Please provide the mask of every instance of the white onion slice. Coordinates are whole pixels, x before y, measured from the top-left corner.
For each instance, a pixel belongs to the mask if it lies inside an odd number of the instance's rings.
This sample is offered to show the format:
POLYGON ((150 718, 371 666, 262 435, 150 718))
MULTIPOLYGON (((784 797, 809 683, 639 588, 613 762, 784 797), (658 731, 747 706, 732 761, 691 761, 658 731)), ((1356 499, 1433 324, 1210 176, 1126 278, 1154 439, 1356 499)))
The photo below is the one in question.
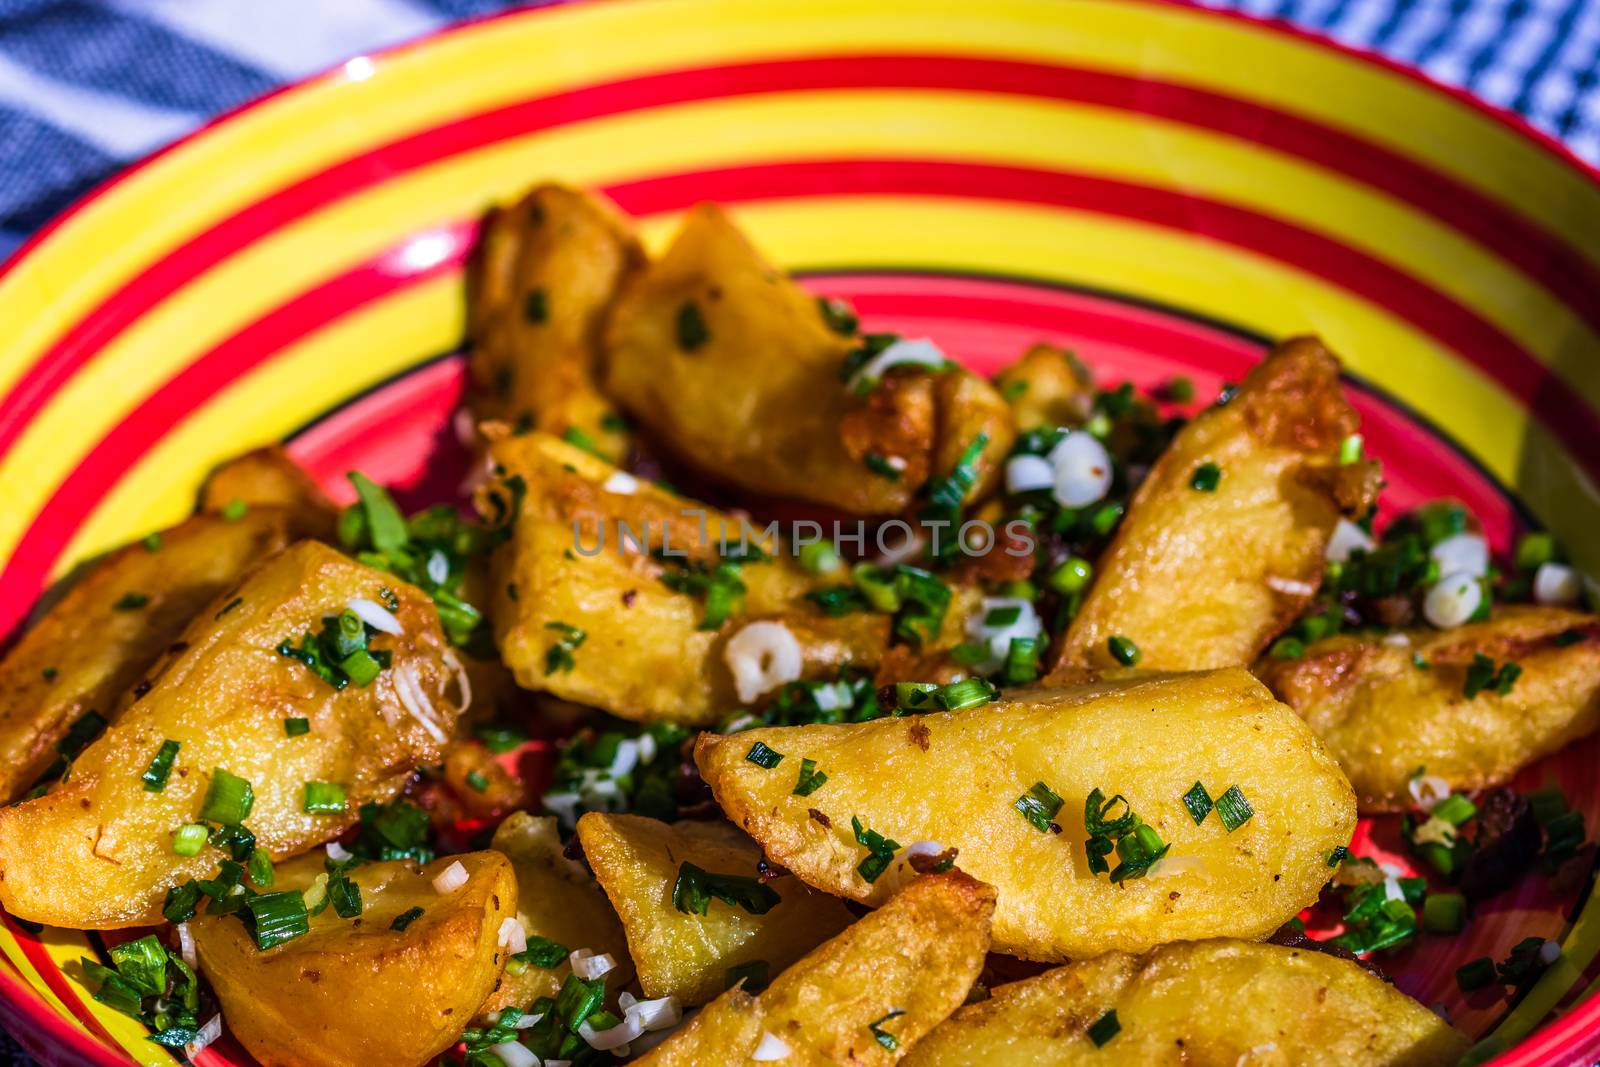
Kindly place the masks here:
POLYGON ((644 732, 636 740, 639 762, 647 765, 653 762, 657 754, 657 743, 654 736, 648 732, 644 732))
POLYGON ((632 475, 622 471, 614 471, 602 485, 602 489, 606 492, 619 495, 634 495, 638 490, 640 481, 632 475))
POLYGON ((580 1024, 579 1035, 593 1048, 599 1050, 614 1050, 625 1046, 642 1035, 643 1029, 637 1017, 629 1015, 615 1025, 604 1030, 596 1030, 586 1021, 580 1024))
POLYGON ((537 1025, 539 1021, 543 1019, 546 1013, 526 1013, 520 1016, 518 1020, 511 1026, 515 1029, 520 1030, 530 1029, 537 1025))
POLYGON ((1265 579, 1265 584, 1275 591, 1287 596, 1308 597, 1314 596, 1318 589, 1314 584, 1307 582, 1275 575, 1268 575, 1265 579))
POLYGON ((800 678, 803 665, 803 656, 800 643, 782 622, 758 621, 746 625, 730 638, 724 650, 724 658, 732 673, 738 698, 742 704, 749 705, 766 693, 800 678))
POLYGON ((1563 951, 1560 943, 1552 940, 1546 940, 1539 950, 1539 957, 1542 962, 1547 965, 1551 964, 1561 957, 1563 951))
POLYGON ((222 1016, 218 1014, 212 1016, 199 1030, 194 1040, 184 1046, 185 1053, 191 1060, 221 1036, 222 1028, 222 1016))
POLYGON ((366 624, 381 632, 393 635, 402 635, 404 630, 397 617, 386 608, 378 603, 369 599, 357 597, 350 600, 346 606, 366 624))
POLYGON ((1455 572, 1446 575, 1428 591, 1423 602, 1423 613, 1428 622, 1440 629, 1449 629, 1467 623, 1478 610, 1482 602, 1482 590, 1478 576, 1465 572, 1455 572))
POLYGON ((429 554, 425 566, 428 578, 436 585, 443 585, 448 581, 450 572, 449 560, 442 551, 435 549, 429 554))
POLYGON ((790 1056, 792 1051, 789 1045, 780 1038, 768 1031, 763 1031, 759 1044, 751 1055, 751 1059, 760 1062, 769 1062, 784 1059, 790 1056))
POLYGON ((1489 563, 1489 550, 1486 540, 1480 535, 1468 533, 1459 533, 1439 541, 1430 549, 1430 557, 1438 563, 1440 574, 1464 572, 1480 578, 1487 574, 1489 563))
POLYGON ((896 340, 857 369, 847 382, 847 389, 854 394, 869 383, 874 385, 892 368, 904 365, 918 365, 930 368, 942 367, 947 361, 945 353, 928 338, 896 340))
POLYGON ((1451 794, 1451 788, 1448 782, 1440 776, 1422 775, 1409 781, 1408 789, 1418 808, 1425 813, 1431 813, 1435 807, 1451 794))
POLYGON ((1384 635, 1379 642, 1387 647, 1402 648, 1409 648, 1412 643, 1410 636, 1402 631, 1395 631, 1384 635))
POLYGON ((473 693, 469 674, 453 648, 447 647, 440 652, 440 658, 452 672, 460 694, 460 703, 457 712, 458 718, 465 716, 472 705, 473 693))
POLYGON ((1353 551, 1371 552, 1376 546, 1374 539, 1358 525, 1345 518, 1340 517, 1328 542, 1325 552, 1326 560, 1343 563, 1348 561, 1353 551))
POLYGON ((1038 455, 1022 454, 1010 458, 1006 463, 1005 472, 1006 489, 1009 493, 1014 494, 1050 488, 1054 485, 1055 479, 1054 469, 1048 459, 1038 455))
POLYGON ((175 924, 175 929, 179 939, 180 947, 180 954, 185 964, 194 969, 198 966, 194 939, 188 922, 175 924))
POLYGON ((632 739, 625 739, 619 742, 612 762, 607 771, 613 777, 621 777, 630 773, 637 765, 639 761, 639 747, 636 741, 632 739))
POLYGON ((414 665, 407 662, 395 665, 391 672, 395 691, 402 705, 425 729, 439 744, 447 743, 447 737, 438 724, 436 710, 423 690, 414 665))
POLYGON ((1583 591, 1581 578, 1573 568, 1559 563, 1547 562, 1540 565, 1535 574, 1533 585, 1533 596, 1538 603, 1544 605, 1569 606, 1577 603, 1583 591))
POLYGON ((1102 499, 1109 490, 1113 479, 1113 465, 1105 446, 1091 434, 1084 432, 1070 432, 1052 450, 1048 457, 1054 472, 1053 497, 1063 507, 1085 507, 1102 499))
POLYGON ((489 1051, 499 1058, 508 1067, 540 1067, 542 1061, 530 1049, 516 1041, 510 1041, 490 1046, 489 1051))
POLYGON ((580 948, 572 951, 569 955, 569 963, 574 974, 585 980, 593 980, 613 970, 617 963, 610 953, 595 954, 590 949, 580 948))
POLYGON ((1039 638, 1043 632, 1042 624, 1031 601, 1016 597, 983 597, 979 609, 968 617, 966 624, 967 635, 975 643, 987 648, 987 656, 983 661, 974 665, 978 673, 987 674, 997 669, 1005 662, 1012 640, 1016 638, 1039 638), (1017 609, 1017 616, 1013 621, 1003 624, 991 624, 986 621, 993 611, 1006 611, 1013 608, 1017 609))
POLYGON ((671 995, 651 1000, 636 1000, 624 1007, 625 1015, 637 1017, 642 1028, 646 1032, 657 1031, 674 1027, 681 1021, 683 1013, 677 998, 671 995))
POLYGON ((353 858, 352 854, 337 841, 333 841, 326 844, 325 849, 328 858, 336 862, 344 862, 353 858))
POLYGON ((523 952, 527 947, 526 931, 519 919, 515 917, 506 917, 502 922, 498 931, 498 945, 509 950, 513 954, 523 952))
POLYGON ((432 880, 432 885, 436 892, 442 895, 447 895, 464 886, 469 880, 469 874, 463 865, 458 861, 453 861, 449 866, 432 880))

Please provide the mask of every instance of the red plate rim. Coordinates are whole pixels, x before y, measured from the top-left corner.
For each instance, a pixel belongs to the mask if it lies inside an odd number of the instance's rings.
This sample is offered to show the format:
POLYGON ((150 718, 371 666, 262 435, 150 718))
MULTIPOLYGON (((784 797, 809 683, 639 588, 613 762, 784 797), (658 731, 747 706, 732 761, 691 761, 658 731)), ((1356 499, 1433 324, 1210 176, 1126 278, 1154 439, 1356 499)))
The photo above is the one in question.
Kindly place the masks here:
MULTIPOLYGON (((1600 191, 1600 168, 1577 155, 1570 147, 1516 113, 1377 52, 1330 38, 1278 18, 1203 6, 1183 0, 1121 0, 1126 3, 1171 8, 1272 32, 1297 42, 1370 65, 1430 91, 1444 95, 1506 129, 1581 175, 1589 184, 1600 191)), ((313 90, 342 75, 343 63, 286 84, 216 115, 185 135, 131 163, 78 197, 0 262, 2 280, 50 236, 101 197, 161 159, 288 93, 313 90)), ((31 1048, 66 1052, 59 1065, 86 1063, 99 1067, 125 1067, 133 1061, 99 1042, 51 1009, 21 976, 0 960, 0 1020, 33 1024, 26 1043, 31 1048)), ((1600 1021, 1600 998, 1591 997, 1558 1019, 1542 1025, 1513 1048, 1491 1060, 1488 1067, 1536 1067, 1577 1049, 1579 1037, 1594 1030, 1600 1021)), ((497 21, 536 17, 550 10, 578 3, 619 4, 636 0, 549 0, 543 3, 465 19, 408 41, 363 53, 378 60, 406 55, 462 33, 497 21)))

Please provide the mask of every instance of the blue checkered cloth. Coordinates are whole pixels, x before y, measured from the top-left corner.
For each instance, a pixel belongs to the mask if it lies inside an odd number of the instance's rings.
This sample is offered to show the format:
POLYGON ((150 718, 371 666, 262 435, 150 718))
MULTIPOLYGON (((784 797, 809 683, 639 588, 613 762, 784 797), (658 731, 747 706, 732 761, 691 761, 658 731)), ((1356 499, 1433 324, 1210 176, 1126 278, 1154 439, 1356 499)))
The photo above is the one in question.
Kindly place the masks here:
MULTIPOLYGON (((334 65, 349 56, 423 35, 455 20, 517 6, 510 0, 0 0, 0 259, 70 201, 121 167, 191 129, 209 117, 284 83, 334 65)), ((1202 0, 1206 3, 1289 20, 1355 46, 1375 50, 1516 111, 1568 143, 1580 156, 1600 163, 1600 0, 1202 0)), ((0 1033, 0 1064, 29 1062, 0 1033)))

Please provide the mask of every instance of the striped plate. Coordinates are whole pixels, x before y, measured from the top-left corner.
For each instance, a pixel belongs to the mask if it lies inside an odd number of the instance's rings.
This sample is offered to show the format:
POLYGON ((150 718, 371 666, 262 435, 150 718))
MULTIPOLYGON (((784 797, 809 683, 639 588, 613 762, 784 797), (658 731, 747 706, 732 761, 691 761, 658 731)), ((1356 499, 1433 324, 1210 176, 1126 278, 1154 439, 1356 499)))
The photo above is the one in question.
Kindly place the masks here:
MULTIPOLYGON (((546 176, 605 189, 658 245, 682 209, 703 198, 729 204, 767 250, 821 291, 854 298, 868 326, 930 335, 982 370, 1042 338, 1073 346, 1114 381, 1191 376, 1203 393, 1241 373, 1274 338, 1314 330, 1347 359, 1370 450, 1386 462, 1392 507, 1447 493, 1471 503, 1501 546, 1533 520, 1552 526, 1591 572, 1600 573, 1600 417, 1600 182, 1558 147, 1505 117, 1386 65, 1260 22, 1162 3, 1097 0, 825 0, 608 0, 504 15, 342 67, 229 116, 95 192, 22 251, 0 278, 0 634, 15 627, 45 587, 79 560, 183 516, 201 474, 220 458, 281 437, 336 492, 341 471, 357 465, 424 498, 447 486, 449 413, 461 389, 462 266, 483 209, 546 176)), ((1565 937, 1600 914, 1527 884, 1456 939, 1431 939, 1394 965, 1400 984, 1503 1052, 1498 1064, 1593 1063, 1600 1046, 1600 1001, 1582 1003, 1591 959, 1569 957, 1515 1008, 1456 994, 1452 967, 1531 935, 1565 937)), ((73 931, 30 932, 0 915, 0 1020, 51 1064, 174 1063, 131 1022, 93 1002, 71 961, 104 945, 73 931)), ((1526 783, 1558 780, 1597 826, 1596 745, 1585 743, 1528 772, 1526 783)), ((1386 854, 1394 827, 1364 825, 1361 850, 1386 854)), ((225 1042, 198 1057, 205 1066, 249 1062, 225 1042)))

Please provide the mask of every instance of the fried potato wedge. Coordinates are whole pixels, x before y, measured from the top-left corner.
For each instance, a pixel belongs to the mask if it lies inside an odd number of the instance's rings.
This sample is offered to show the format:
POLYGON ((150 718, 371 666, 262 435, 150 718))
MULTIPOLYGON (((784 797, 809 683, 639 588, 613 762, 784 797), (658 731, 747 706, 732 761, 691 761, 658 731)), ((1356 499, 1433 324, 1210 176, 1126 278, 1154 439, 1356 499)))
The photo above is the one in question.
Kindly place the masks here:
POLYGON ((674 887, 686 862, 708 872, 754 878, 762 852, 745 834, 726 822, 684 821, 671 824, 635 815, 588 813, 576 826, 585 856, 622 921, 644 994, 651 998, 672 995, 685 1005, 704 1004, 724 992, 729 968, 761 961, 775 974, 855 920, 843 902, 785 875, 766 883, 782 900, 762 915, 713 900, 704 916, 674 906, 674 887))
POLYGON ((289 857, 334 837, 356 822, 359 805, 395 796, 417 764, 437 761, 457 715, 456 660, 440 630, 432 601, 420 591, 314 542, 301 542, 278 554, 207 605, 180 637, 181 645, 151 677, 152 687, 74 761, 67 776, 45 795, 0 810, 0 905, 29 921, 81 929, 108 929, 159 923, 165 891, 188 878, 209 876, 222 854, 209 847, 188 858, 174 852, 172 835, 180 826, 196 822, 215 772, 224 770, 251 783, 254 799, 244 824, 273 858, 289 857), (368 685, 337 689, 278 648, 319 627, 357 597, 378 598, 382 588, 392 589, 403 634, 373 636, 370 647, 390 653, 393 662, 368 685), (303 799, 309 781, 343 784, 348 806, 342 814, 307 814, 303 799), (168 739, 180 745, 163 789, 151 791, 142 779, 168 739), (287 738, 283 720, 292 716, 309 719, 309 733, 287 738))
POLYGON ((1376 466, 1363 462, 1339 466, 1338 445, 1357 427, 1357 416, 1341 394, 1338 361, 1316 339, 1300 338, 1282 344, 1247 376, 1230 402, 1202 413, 1180 431, 1133 496, 1126 518, 1097 565, 1097 577, 1059 650, 1056 666, 1102 668, 1116 665, 1107 644, 1114 635, 1132 640, 1141 653, 1140 666, 1152 670, 1193 670, 1247 665, 1301 612, 1318 590, 1328 541, 1341 513, 1363 510, 1377 486, 1376 466), (1190 484, 1198 468, 1213 463, 1221 474, 1214 491, 1199 491, 1190 484))
POLYGON ((257 509, 234 523, 214 516, 197 516, 142 543, 131 544, 101 559, 23 635, 0 663, 0 800, 10 803, 39 780, 58 759, 58 749, 74 724, 91 713, 110 721, 122 710, 118 699, 142 680, 200 610, 236 582, 245 570, 290 544, 291 516, 279 509, 257 509))
POLYGON ((908 1067, 969 1067, 976 1064, 1003 1064, 1007 1067, 1070 1067, 1116 1063, 1184 1067, 1252 1065, 1290 1067, 1444 1067, 1455 1064, 1468 1047, 1467 1039, 1429 1010, 1353 962, 1315 951, 1221 939, 1162 946, 1140 957, 1114 952, 995 988, 991 999, 962 1008, 915 1046, 903 1062, 908 1067), (1098 1046, 1086 1031, 1113 1010, 1120 1029, 1098 1046))
POLYGON ((1419 766, 1460 792, 1506 782, 1524 766, 1594 731, 1600 723, 1600 617, 1564 609, 1526 605, 1497 608, 1492 619, 1444 631, 1425 628, 1406 632, 1405 645, 1374 636, 1339 635, 1316 642, 1297 660, 1262 659, 1255 671, 1277 696, 1303 716, 1350 778, 1363 811, 1396 811, 1413 806, 1408 784, 1419 766), (1522 669, 1505 695, 1489 687, 1469 698, 1464 692, 1467 669, 1479 653, 1499 664, 1514 662, 1522 669))
MULTIPOLYGON (((490 847, 510 858, 518 880, 515 911, 529 937, 543 937, 573 950, 587 949, 596 955, 608 953, 618 962, 605 978, 615 990, 628 985, 634 972, 622 926, 600 887, 579 863, 564 857, 555 818, 518 812, 507 817, 496 830, 490 847)), ((539 996, 555 996, 571 968, 565 959, 553 968, 531 966, 517 975, 508 970, 481 1009, 485 1014, 511 1005, 526 1010, 539 996)))
POLYGON ((703 1025, 691 1025, 636 1062, 641 1065, 746 1064, 767 1033, 791 1050, 781 1063, 820 1067, 839 1064, 874 1067, 893 1063, 961 1004, 984 963, 996 891, 958 871, 919 877, 881 907, 820 946, 778 976, 751 1004, 742 988, 729 991, 703 1010, 703 1025), (759 1015, 759 1028, 751 1024, 751 1014, 759 1015))
POLYGON ((931 842, 958 849, 958 866, 1000 891, 993 932, 996 950, 1041 962, 1080 958, 1112 950, 1140 952, 1163 942, 1219 936, 1264 937, 1316 899, 1327 878, 1326 858, 1333 848, 1348 844, 1355 825, 1355 800, 1342 773, 1305 725, 1243 669, 1181 675, 1150 675, 1067 688, 1017 690, 987 707, 854 724, 751 729, 732 736, 704 734, 697 740, 695 759, 723 810, 762 845, 768 858, 815 887, 872 905, 884 902, 895 879, 866 880, 859 867, 870 853, 853 835, 852 820, 898 843, 931 842), (1118 886, 1088 870, 1084 811, 1091 790, 1122 797, 1171 849, 1149 874, 1118 886), (1198 779, 1214 798, 1237 785, 1255 813, 1230 834, 1215 813, 1197 826, 1182 799, 1198 779), (1064 802, 1051 819, 1061 832, 1039 830, 1016 805, 1040 782, 1064 802), (811 758, 828 781, 808 796, 793 796, 797 776, 787 766, 811 758), (788 757, 771 771, 744 758, 757 740, 788 757))
MULTIPOLYGON (((502 921, 513 914, 518 888, 510 861, 493 851, 445 857, 425 866, 399 861, 362 864, 347 872, 361 892, 361 916, 344 920, 330 906, 311 918, 309 933, 262 951, 238 916, 197 915, 190 924, 201 969, 218 997, 229 1030, 259 1062, 270 1067, 356 1067, 422 1065, 456 1041, 499 978, 507 956, 499 937, 502 921), (470 875, 462 887, 442 896, 430 882, 453 863, 460 863, 470 875), (392 929, 396 919, 414 908, 421 912, 401 929, 392 929)), ((278 867, 272 891, 305 890, 324 869, 323 856, 313 853, 278 867)))
MULTIPOLYGON (((719 538, 739 546, 739 520, 623 474, 585 452, 548 435, 506 436, 490 445, 491 460, 526 487, 508 542, 494 553, 491 613, 497 645, 519 684, 631 719, 662 719, 688 724, 708 724, 740 704, 724 652, 729 637, 753 620, 781 620, 802 647, 804 678, 833 677, 844 663, 875 664, 890 640, 887 616, 858 614, 831 619, 803 597, 820 583, 786 554, 742 564, 737 578, 744 584, 743 610, 715 629, 702 629, 707 599, 669 588, 663 580, 720 564, 719 538), (681 557, 677 560, 657 557, 665 549, 681 557)), ((479 492, 479 511, 496 519, 511 495, 500 481, 479 492)), ((751 533, 750 544, 762 544, 758 531, 751 533)))
POLYGON ((1040 343, 1032 346, 1016 361, 995 375, 995 386, 1011 408, 1016 427, 1020 430, 1075 425, 1087 419, 1091 412, 1093 390, 1087 370, 1070 352, 1048 344, 1040 343))
POLYGON ((310 476, 278 445, 257 449, 221 464, 207 477, 200 490, 197 511, 204 514, 226 515, 242 506, 282 508, 293 517, 295 537, 308 537, 331 542, 335 535, 338 509, 310 476))
POLYGON ((605 456, 620 460, 628 450, 629 436, 612 404, 596 387, 599 330, 620 285, 644 264, 644 255, 622 213, 604 197, 555 184, 542 184, 513 206, 498 209, 488 218, 469 290, 469 329, 473 342, 470 360, 473 411, 481 419, 495 419, 557 434, 582 434, 605 456))
POLYGON ((860 514, 893 514, 907 507, 929 475, 945 473, 980 432, 988 435, 975 462, 976 494, 987 487, 1015 438, 1009 410, 990 384, 963 370, 886 379, 904 386, 878 389, 865 399, 853 396, 840 375, 847 356, 862 340, 830 328, 815 299, 767 262, 720 208, 704 203, 693 209, 665 255, 624 289, 606 329, 606 391, 675 453, 709 478, 764 495, 802 499, 860 514), (900 468, 896 477, 868 469, 869 453, 900 468))

